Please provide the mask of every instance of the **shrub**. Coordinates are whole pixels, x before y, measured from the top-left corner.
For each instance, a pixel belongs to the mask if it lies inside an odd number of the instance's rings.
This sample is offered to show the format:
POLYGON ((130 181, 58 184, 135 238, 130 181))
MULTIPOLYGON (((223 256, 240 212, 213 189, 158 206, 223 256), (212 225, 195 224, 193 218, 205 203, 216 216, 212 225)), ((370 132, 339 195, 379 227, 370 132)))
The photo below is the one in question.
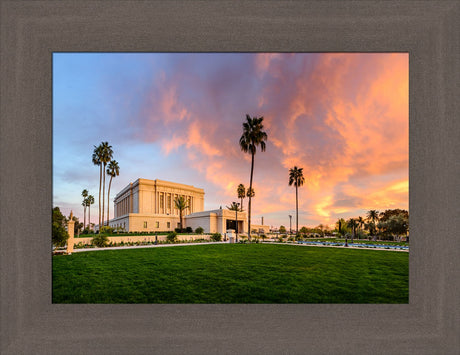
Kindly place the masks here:
POLYGON ((176 228, 173 230, 177 233, 181 233, 182 231, 182 229, 180 228, 176 228))
POLYGON ((264 242, 265 239, 266 238, 268 237, 264 234, 261 234, 260 236, 264 242))
POLYGON ((193 233, 193 229, 190 227, 186 227, 186 233, 193 233))
POLYGON ((199 234, 203 234, 204 230, 202 227, 198 227, 195 229, 195 233, 199 234))
POLYGON ((222 235, 219 233, 215 233, 213 234, 212 234, 210 238, 212 242, 213 241, 221 241, 222 239, 222 235))
POLYGON ((113 232, 113 228, 109 226, 102 226, 100 229, 99 233, 106 234, 112 234, 113 232))
POLYGON ((109 239, 108 239, 107 235, 103 234, 96 234, 92 239, 91 244, 98 247, 105 247, 108 243, 109 239))
POLYGON ((177 240, 177 233, 175 232, 171 232, 169 233, 168 233, 166 237, 168 242, 173 243, 175 243, 177 240))

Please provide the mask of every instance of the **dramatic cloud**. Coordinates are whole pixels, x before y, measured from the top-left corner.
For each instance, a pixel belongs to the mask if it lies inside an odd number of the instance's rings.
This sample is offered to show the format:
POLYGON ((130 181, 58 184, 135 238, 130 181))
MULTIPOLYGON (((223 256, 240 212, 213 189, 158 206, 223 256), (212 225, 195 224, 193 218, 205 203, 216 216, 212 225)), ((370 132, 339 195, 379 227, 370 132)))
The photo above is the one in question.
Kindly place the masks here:
MULTIPOLYGON (((156 164, 147 163, 145 178, 164 178, 205 188, 207 209, 225 206, 236 200, 236 187, 241 183, 249 187, 250 155, 242 152, 238 144, 245 115, 263 117, 268 138, 266 152, 257 151, 255 159, 253 217, 265 216, 265 223, 273 225, 286 224, 287 215, 295 213, 295 188, 288 185, 288 170, 294 166, 303 167, 306 184, 299 188, 299 225, 333 224, 337 218, 364 214, 368 209, 408 208, 408 55, 400 53, 350 54, 341 53, 313 54, 271 53, 249 54, 156 54, 137 62, 125 58, 125 65, 136 73, 125 74, 122 83, 109 73, 101 80, 108 89, 107 100, 111 106, 110 126, 98 123, 97 127, 104 127, 114 138, 126 156, 133 142, 150 153, 156 164)), ((119 187, 139 177, 120 174, 119 187)), ((124 160, 121 172, 130 171, 130 161, 124 160)), ((98 128, 101 136, 104 128, 98 128)))

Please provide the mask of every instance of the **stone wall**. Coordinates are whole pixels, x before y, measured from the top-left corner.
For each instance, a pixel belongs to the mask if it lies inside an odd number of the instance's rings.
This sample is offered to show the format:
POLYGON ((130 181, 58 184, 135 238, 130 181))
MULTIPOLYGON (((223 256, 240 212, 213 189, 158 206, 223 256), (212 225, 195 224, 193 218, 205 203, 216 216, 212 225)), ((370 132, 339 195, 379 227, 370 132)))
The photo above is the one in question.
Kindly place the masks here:
MULTIPOLYGON (((132 236, 115 236, 117 237, 112 236, 108 237, 109 242, 116 243, 125 242, 123 243, 132 242, 155 242, 155 235, 147 235, 149 236, 144 235, 138 236, 134 235, 132 236)), ((186 241, 190 240, 203 239, 209 240, 211 235, 202 234, 204 235, 182 235, 178 234, 176 238, 180 241, 184 240, 186 241)), ((91 244, 92 237, 88 237, 84 238, 74 238, 74 245, 76 245, 80 242, 84 244, 91 244)), ((166 235, 158 235, 158 241, 166 241, 166 235)))

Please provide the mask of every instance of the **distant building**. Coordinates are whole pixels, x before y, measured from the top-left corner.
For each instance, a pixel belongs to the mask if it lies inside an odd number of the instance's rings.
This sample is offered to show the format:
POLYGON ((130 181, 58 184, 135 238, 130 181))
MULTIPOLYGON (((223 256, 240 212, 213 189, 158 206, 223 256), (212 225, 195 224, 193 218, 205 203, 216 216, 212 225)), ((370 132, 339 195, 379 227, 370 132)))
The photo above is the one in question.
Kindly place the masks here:
MULTIPOLYGON (((198 227, 202 227, 206 233, 219 233, 223 234, 230 229, 234 231, 236 230, 236 212, 226 209, 217 209, 214 210, 198 212, 190 214, 185 217, 185 225, 190 227, 194 230, 198 227)), ((245 212, 237 212, 238 222, 238 233, 244 233, 247 231, 247 218, 245 212)))

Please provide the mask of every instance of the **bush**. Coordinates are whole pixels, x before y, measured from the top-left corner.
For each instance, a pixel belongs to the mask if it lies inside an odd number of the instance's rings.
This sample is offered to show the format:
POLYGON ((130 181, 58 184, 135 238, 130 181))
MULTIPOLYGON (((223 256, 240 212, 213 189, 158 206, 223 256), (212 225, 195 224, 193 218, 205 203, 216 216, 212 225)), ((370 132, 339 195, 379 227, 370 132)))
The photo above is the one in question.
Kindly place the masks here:
POLYGON ((295 237, 296 242, 297 241, 301 241, 305 239, 304 238, 303 235, 299 234, 298 233, 295 237))
POLYGON ((109 240, 106 234, 96 234, 92 239, 91 244, 98 247, 103 247, 107 246, 109 240))
POLYGON ((186 233, 193 233, 193 229, 190 227, 186 227, 186 233))
POLYGON ((195 233, 199 234, 203 234, 204 230, 202 227, 198 227, 195 229, 195 233))
POLYGON ((104 234, 112 234, 113 232, 113 228, 109 226, 102 226, 99 231, 100 235, 101 233, 104 234))
POLYGON ((219 233, 215 233, 213 234, 212 234, 210 238, 212 242, 213 241, 221 241, 222 239, 222 235, 219 233))
POLYGON ((177 240, 177 233, 175 232, 171 232, 169 233, 168 233, 166 237, 168 242, 173 243, 175 243, 177 240))

